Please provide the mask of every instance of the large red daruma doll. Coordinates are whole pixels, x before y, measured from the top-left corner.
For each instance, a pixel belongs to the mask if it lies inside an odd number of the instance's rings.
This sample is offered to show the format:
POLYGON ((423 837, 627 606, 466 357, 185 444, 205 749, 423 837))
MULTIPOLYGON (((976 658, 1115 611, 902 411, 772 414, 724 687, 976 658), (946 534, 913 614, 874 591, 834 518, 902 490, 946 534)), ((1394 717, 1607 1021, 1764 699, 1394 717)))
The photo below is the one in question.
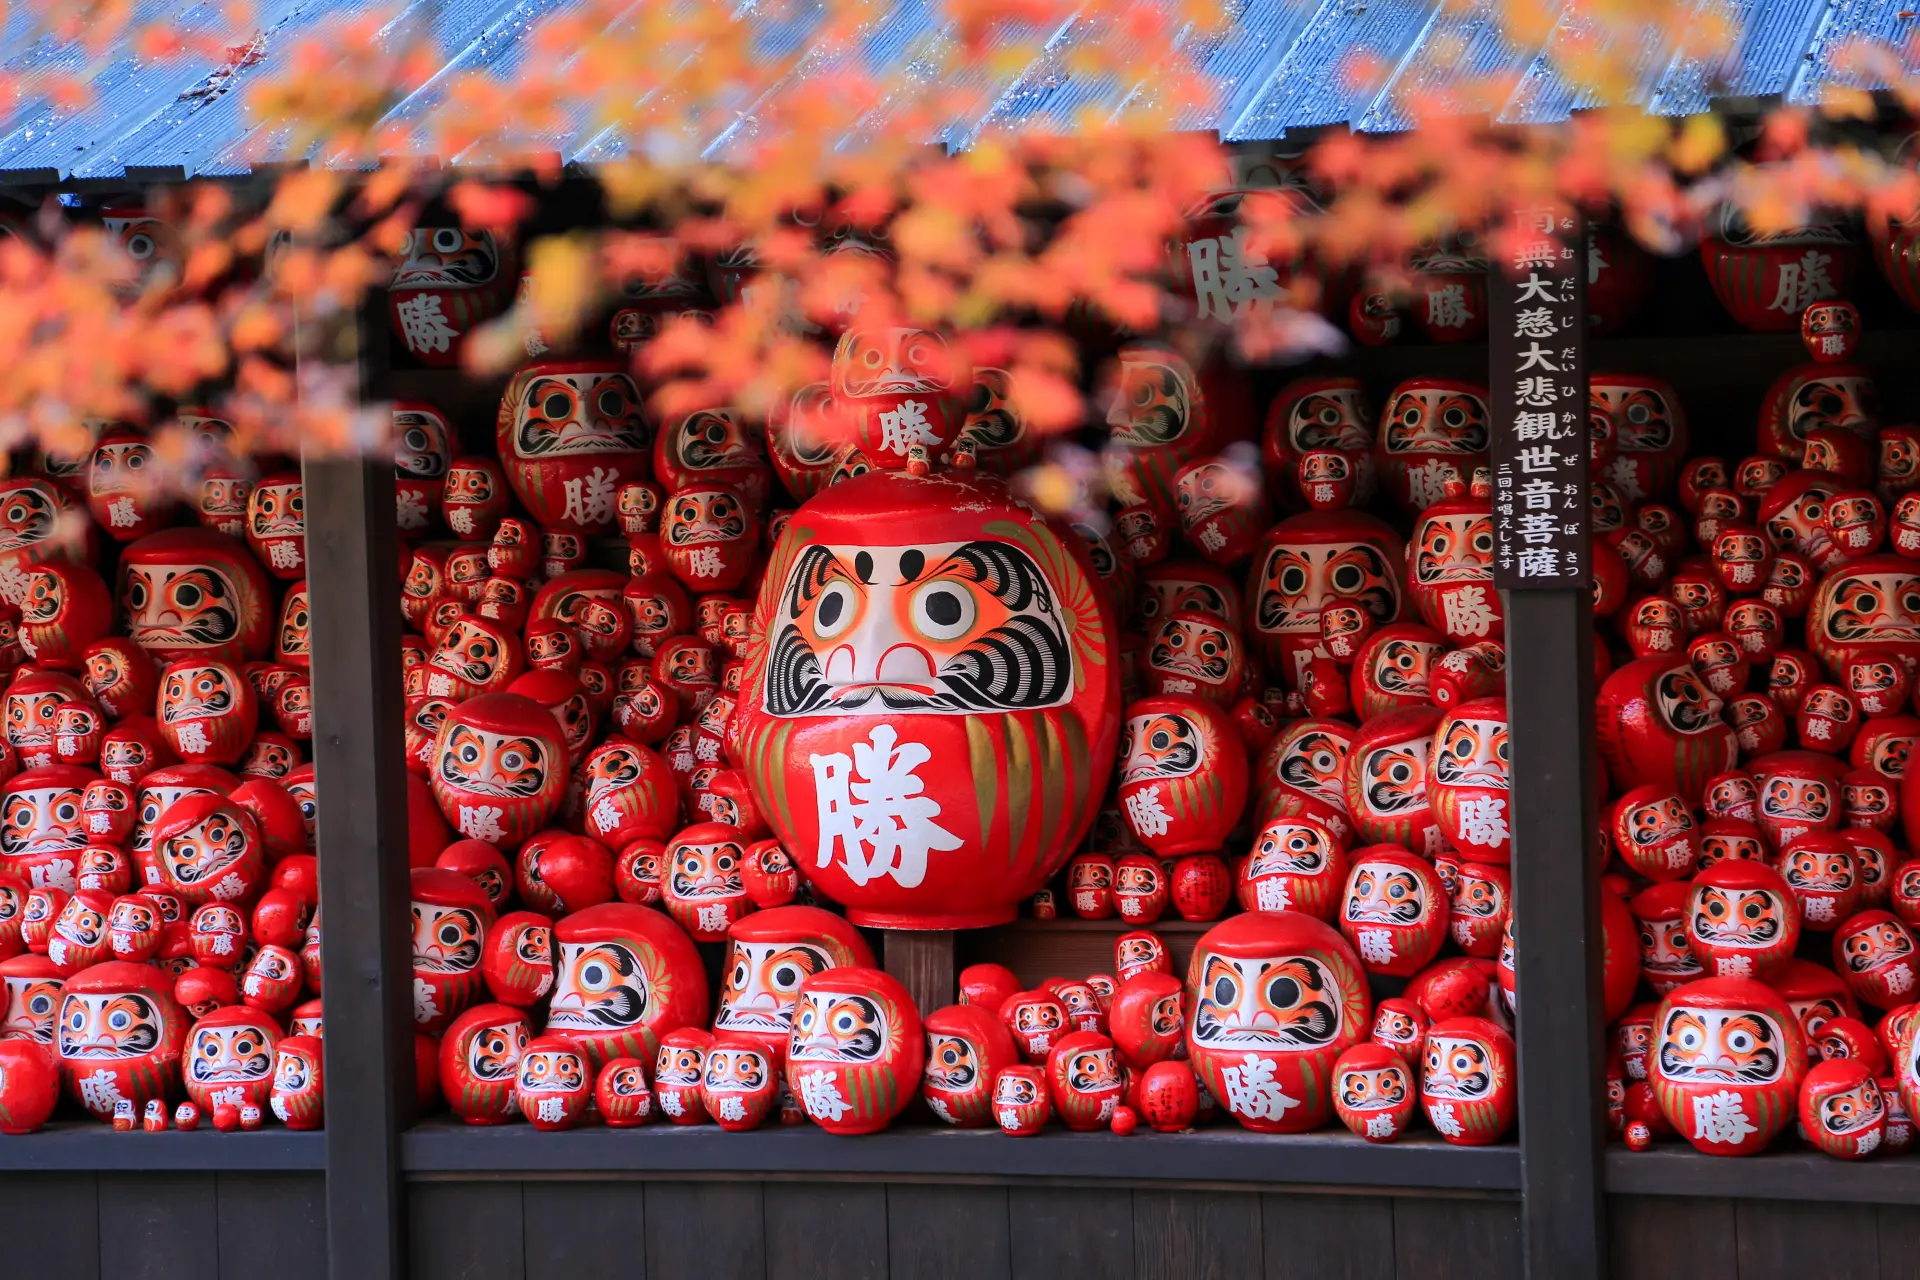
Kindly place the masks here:
POLYGON ((1762 982, 1736 978, 1709 978, 1686 984, 1669 993, 1655 1014, 1653 1047, 1647 1064, 1657 1099, 1669 1123, 1699 1151, 1717 1155, 1750 1155, 1761 1151, 1795 1117, 1799 1082, 1807 1068, 1803 1031, 1784 998, 1762 982))
POLYGON ((1831 673, 1841 674, 1854 662, 1874 657, 1898 657, 1910 665, 1920 661, 1920 562, 1900 556, 1881 554, 1851 560, 1821 577, 1804 623, 1806 644, 1831 673))
POLYGON ((160 664, 188 658, 233 662, 265 658, 270 645, 273 622, 272 597, 267 576, 242 541, 202 529, 168 529, 134 541, 120 555, 119 600, 126 630, 133 640, 160 664))
POLYGON ((991 477, 876 472, 825 489, 793 515, 769 562, 753 625, 756 639, 735 720, 756 802, 805 874, 862 926, 944 929, 1002 923, 1059 868, 1091 825, 1114 759, 1120 709, 1115 626, 1076 538, 1062 538, 991 477))
POLYGON ((1371 997, 1356 956, 1343 937, 1325 923, 1292 911, 1278 914, 1250 913, 1231 918, 1200 937, 1189 962, 1187 1047, 1192 1065, 1209 1090, 1244 1127, 1261 1132, 1304 1132, 1324 1124, 1331 1112, 1330 1083, 1334 1062, 1346 1048, 1366 1038, 1371 1024, 1371 997))
POLYGON ((541 527, 585 534, 604 533, 613 526, 618 491, 626 481, 647 478, 652 440, 639 392, 621 361, 576 361, 535 364, 516 373, 503 395, 497 421, 497 450, 515 495, 541 527))
POLYGON ((1338 602, 1363 606, 1380 627, 1396 622, 1400 614, 1405 551, 1396 533, 1380 519, 1355 511, 1307 512, 1282 520, 1263 537, 1255 553, 1247 584, 1247 609, 1251 640, 1259 647, 1271 674, 1291 688, 1299 688, 1306 662, 1322 655, 1321 610, 1338 602))

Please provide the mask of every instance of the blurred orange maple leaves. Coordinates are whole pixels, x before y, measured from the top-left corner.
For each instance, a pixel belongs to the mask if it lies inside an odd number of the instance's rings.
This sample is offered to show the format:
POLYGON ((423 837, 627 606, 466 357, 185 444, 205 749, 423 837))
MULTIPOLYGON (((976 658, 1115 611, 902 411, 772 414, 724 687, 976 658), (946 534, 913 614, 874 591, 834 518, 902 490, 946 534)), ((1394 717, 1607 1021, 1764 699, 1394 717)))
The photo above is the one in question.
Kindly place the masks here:
MULTIPOLYGON (((0 443, 77 444, 84 419, 146 420, 182 399, 215 396, 248 444, 277 449, 358 447, 367 437, 348 405, 302 398, 292 359, 300 332, 349 313, 384 276, 410 227, 437 201, 468 227, 524 236, 563 170, 562 143, 588 137, 612 226, 533 236, 522 252, 530 275, 512 311, 467 343, 467 363, 489 372, 523 359, 527 332, 565 338, 627 281, 671 272, 675 253, 749 252, 766 282, 701 320, 671 320, 634 355, 660 410, 725 401, 758 416, 826 369, 821 335, 851 324, 913 324, 952 331, 976 359, 1010 369, 1015 406, 1047 430, 1081 425, 1085 375, 1064 332, 1093 321, 1144 332, 1193 320, 1169 269, 1169 241, 1211 194, 1235 185, 1234 149, 1176 126, 1229 90, 1204 74, 1205 52, 1247 9, 1224 0, 948 0, 927 34, 895 57, 867 49, 890 1, 579 0, 536 17, 510 57, 451 63, 415 10, 359 9, 278 46, 238 0, 214 22, 141 24, 128 0, 26 0, 24 13, 77 55, 7 86, 12 100, 81 109, 96 71, 131 48, 149 60, 200 55, 244 87, 256 162, 295 163, 231 186, 201 182, 144 197, 169 242, 143 261, 106 225, 43 208, 0 247, 0 443), (1063 130, 1002 122, 997 102, 1072 85, 1086 104, 1063 130), (847 237, 885 252, 839 253, 847 237)), ((1415 246, 1465 227, 1500 236, 1504 209, 1552 201, 1613 215, 1649 247, 1678 252, 1727 201, 1763 232, 1839 208, 1880 226, 1920 210, 1915 162, 1890 145, 1920 105, 1916 21, 1897 23, 1904 44, 1861 42, 1838 51, 1819 107, 1777 107, 1758 120, 1647 115, 1636 101, 1650 52, 1707 66, 1711 82, 1729 84, 1740 37, 1733 4, 1681 0, 1443 0, 1435 16, 1453 23, 1422 52, 1429 65, 1398 106, 1418 127, 1392 134, 1323 130, 1293 162, 1302 186, 1250 197, 1239 206, 1251 251, 1277 263, 1351 264, 1391 290, 1415 246), (1478 74, 1460 31, 1494 21, 1515 49, 1535 49, 1592 108, 1563 124, 1514 128, 1498 117, 1529 90, 1521 73, 1478 74)), ((1310 273, 1295 273, 1290 304, 1241 326, 1243 355, 1276 360, 1323 343, 1310 273)), ((1378 92, 1393 67, 1356 54, 1340 70, 1355 92, 1378 92)))

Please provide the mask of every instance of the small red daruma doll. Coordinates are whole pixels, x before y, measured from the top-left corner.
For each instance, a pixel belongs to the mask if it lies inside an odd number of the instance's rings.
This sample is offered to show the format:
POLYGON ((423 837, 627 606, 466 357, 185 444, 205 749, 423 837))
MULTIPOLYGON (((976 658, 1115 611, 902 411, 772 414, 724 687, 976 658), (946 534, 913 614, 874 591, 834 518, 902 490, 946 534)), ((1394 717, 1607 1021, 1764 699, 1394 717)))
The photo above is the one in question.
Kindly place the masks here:
POLYGON ((509 1122, 515 1115, 514 1089, 522 1053, 533 1037, 527 1013, 509 1006, 489 1003, 474 1006, 455 1018, 439 1042, 439 1086, 454 1113, 469 1125, 495 1125, 509 1122))
POLYGON ((246 527, 246 540, 256 559, 274 576, 287 582, 306 576, 304 552, 305 530, 303 485, 297 473, 285 472, 264 477, 254 488, 249 500, 246 527))
POLYGON ((1064 1005, 1050 988, 1018 992, 1005 1000, 999 1010, 999 1017, 1010 1033, 1021 1056, 1029 1063, 1042 1063, 1058 1038, 1068 1030, 1068 1016, 1064 1005))
POLYGON ((1302 815, 1276 818, 1266 823, 1238 870, 1236 894, 1243 910, 1272 912, 1297 910, 1330 922, 1346 881, 1347 864, 1343 842, 1322 824, 1302 815))
POLYGON ((1044 1071, 1040 1066, 1016 1065, 1004 1069, 994 1078, 992 1110, 996 1124, 1010 1136, 1031 1136, 1042 1131, 1052 1117, 1052 1102, 1044 1071))
POLYGON ((1077 1031, 1061 1038, 1050 1052, 1045 1071, 1056 1112, 1071 1131, 1090 1132, 1106 1127, 1124 1097, 1125 1089, 1112 1040, 1094 1031, 1077 1031))
POLYGON ((1699 795, 1709 777, 1732 768, 1738 753, 1733 729, 1721 719, 1722 700, 1711 692, 1683 656, 1655 656, 1628 662, 1609 675, 1600 688, 1597 718, 1598 746, 1615 786, 1623 790, 1642 785, 1662 784, 1683 797, 1699 795))
POLYGON ((1469 1016, 1438 1021, 1428 1030, 1421 1084, 1421 1102, 1429 1120, 1448 1142, 1458 1145, 1481 1145, 1497 1142, 1512 1124, 1516 1102, 1516 1081, 1513 1042, 1506 1032, 1488 1019, 1469 1016))
POLYGON ((56 560, 36 565, 28 572, 25 599, 20 602, 19 645, 37 667, 79 672, 83 667, 83 652, 107 635, 113 621, 113 603, 108 588, 98 572, 86 565, 56 560))
POLYGON ((1376 1007, 1373 1025, 1368 1037, 1372 1042, 1392 1051, 1410 1066, 1419 1065, 1430 1020, 1423 1009, 1416 1002, 1399 997, 1390 997, 1379 1002, 1376 1007))
POLYGON ((701 1095, 705 1056, 713 1040, 712 1034, 697 1027, 683 1027, 662 1037, 655 1057, 654 1089, 662 1111, 673 1124, 694 1125, 705 1123, 708 1118, 701 1095))
POLYGON ((610 737, 588 755, 580 771, 587 785, 584 800, 587 832, 603 844, 618 849, 640 839, 663 840, 676 828, 678 791, 665 761, 653 750, 620 737, 610 737))
POLYGON ((812 906, 783 906, 755 913, 731 926, 723 969, 722 987, 712 1029, 761 1040, 776 1062, 784 1052, 790 1036, 798 989, 808 977, 834 967, 872 967, 873 957, 862 935, 842 917, 812 906))
POLYGON ((1329 1080, 1333 1063, 1346 1048, 1364 1038, 1371 1019, 1369 992, 1354 951, 1329 925, 1291 911, 1280 915, 1250 914, 1233 917, 1210 930, 1197 942, 1188 967, 1187 986, 1190 1009, 1186 1043, 1193 1067, 1207 1089, 1245 1127, 1260 1132, 1305 1132, 1325 1122, 1331 1107, 1329 1080))
POLYGON ((1630 789, 1613 806, 1610 829, 1615 848, 1633 870, 1655 882, 1684 880, 1691 875, 1698 855, 1696 823, 1683 798, 1658 784, 1630 789))
POLYGON ((551 918, 536 912, 516 911, 500 917, 486 932, 480 963, 482 978, 495 1001, 521 1008, 532 1008, 553 989, 556 978, 551 918))
POLYGON ((1219 456, 1187 464, 1174 477, 1176 510, 1187 542, 1208 561, 1223 566, 1236 564, 1248 558, 1271 520, 1257 468, 1241 467, 1219 456))
POLYGON ((746 894, 743 876, 744 850, 737 829, 716 823, 700 823, 682 830, 666 847, 662 902, 670 915, 698 941, 715 942, 724 940, 730 927, 755 908, 746 894))
POLYGON ((567 750, 562 731, 552 714, 539 703, 520 694, 485 694, 459 704, 449 712, 435 740, 429 785, 449 823, 463 836, 501 847, 519 844, 546 824, 563 799, 567 783, 567 750))
POLYGON ((1777 864, 1800 912, 1803 930, 1825 932, 1853 913, 1860 901, 1860 877, 1850 842, 1833 832, 1808 832, 1789 840, 1777 864))
POLYGON ((484 616, 472 616, 457 613, 437 642, 429 632, 429 643, 433 645, 425 669, 425 694, 462 702, 480 695, 503 690, 524 671, 523 645, 513 625, 484 616))
POLYGON ((774 1110, 779 1093, 778 1051, 770 1051, 759 1039, 723 1033, 716 1035, 703 1058, 700 1091, 702 1105, 709 1116, 725 1131, 740 1132, 758 1128, 774 1110))
POLYGON ((223 662, 188 659, 170 665, 163 674, 157 709, 161 736, 184 763, 235 765, 245 753, 258 724, 258 695, 234 667, 223 662))
POLYGON ((259 1010, 243 1005, 222 1007, 200 1018, 189 1031, 185 1042, 183 1068, 187 1096, 207 1113, 221 1106, 252 1106, 264 1108, 268 1103, 274 1077, 274 1062, 282 1031, 272 1017, 259 1010))
POLYGON ((1826 1154, 1844 1159, 1857 1159, 1874 1153, 1882 1146, 1888 1119, 1885 1098, 1868 1065, 1856 1059, 1841 1058, 1818 1062, 1808 1070, 1799 1087, 1798 1112, 1801 1129, 1809 1141, 1826 1154))
POLYGON ((1419 1101, 1408 1062, 1401 1055, 1374 1042, 1362 1042, 1345 1049, 1333 1066, 1332 1094, 1335 1113, 1348 1130, 1372 1143, 1392 1142, 1404 1132, 1419 1101))
POLYGON ((1362 841, 1397 844, 1432 857, 1447 841, 1431 806, 1428 785, 1433 739, 1445 713, 1431 706, 1388 711, 1362 724, 1347 753, 1343 769, 1345 803, 1362 841))
POLYGON ((322 1041, 316 1037, 304 1035, 288 1035, 277 1044, 273 1079, 269 1096, 269 1111, 291 1130, 302 1131, 322 1128, 324 1119, 324 1058, 322 1041))
POLYGON ((1694 876, 1688 907, 1688 935, 1693 952, 1713 978, 1766 979, 1784 967, 1792 957, 1801 932, 1800 911, 1782 877, 1765 863, 1735 858, 1715 864, 1694 876))
POLYGON ((1633 897, 1628 905, 1639 929, 1641 970, 1657 995, 1663 996, 1676 987, 1706 976, 1705 968, 1692 949, 1688 934, 1688 913, 1692 887, 1682 881, 1671 881, 1652 886, 1633 897))
POLYGON ((757 516, 738 492, 724 485, 698 484, 671 494, 666 506, 660 537, 666 569, 689 590, 700 592, 726 592, 740 585, 754 561, 759 532, 757 516))
POLYGON ((196 905, 250 899, 260 890, 264 863, 264 842, 253 816, 235 802, 217 795, 188 795, 167 808, 163 819, 153 828, 152 855, 162 874, 162 885, 188 903, 196 905))
POLYGON ((1702 1152, 1718 1155, 1752 1155, 1762 1150, 1794 1118, 1799 1084, 1808 1066, 1803 1031, 1782 997, 1761 982, 1737 978, 1709 978, 1679 987, 1664 998, 1656 1013, 1654 1042, 1649 1057, 1649 1076, 1663 1114, 1679 1134, 1702 1152))
POLYGON ((594 1101, 605 1123, 612 1128, 630 1128, 644 1124, 652 1116, 653 1098, 648 1082, 645 1063, 633 1058, 616 1058, 608 1061, 601 1069, 595 1082, 594 1101))
POLYGON ((119 720, 135 714, 146 714, 154 706, 159 680, 158 667, 144 649, 125 637, 109 637, 88 646, 82 653, 81 679, 87 691, 110 717, 119 720))
POLYGON ((59 763, 93 768, 97 763, 107 730, 107 719, 96 707, 82 703, 70 702, 61 705, 55 710, 54 739, 55 760, 59 763))
POLYGON ((1340 930, 1358 952, 1360 963, 1371 973, 1408 977, 1425 967, 1437 953, 1447 934, 1450 900, 1434 865, 1393 845, 1376 845, 1354 851, 1339 919, 1340 930))
POLYGON ((1498 865, 1467 862, 1460 864, 1451 895, 1449 930, 1454 941, 1469 957, 1490 958, 1497 956, 1510 913, 1511 889, 1508 868, 1498 865))
POLYGON ((1184 986, 1170 973, 1148 970, 1124 979, 1115 991, 1109 1013, 1110 1034, 1124 1066, 1136 1072, 1176 1055, 1182 1049, 1185 1026, 1184 986))
POLYGON ((187 1032, 187 1020, 171 993, 172 979, 155 966, 111 961, 88 968, 65 980, 54 1021, 55 1043, 66 1093, 76 1104, 99 1119, 110 1121, 118 1104, 128 1101, 138 1110, 150 1099, 171 1099, 179 1087, 182 1051, 187 1032))
POLYGON ((1448 843, 1465 858, 1484 863, 1507 863, 1510 859, 1511 838, 1508 809, 1510 779, 1509 732, 1505 697, 1477 698, 1451 708, 1435 729, 1426 775, 1426 790, 1433 817, 1448 843))
POLYGON ((809 1117, 833 1134, 854 1135, 883 1130, 910 1100, 923 1071, 925 1044, 920 1019, 909 994, 898 981, 877 969, 855 967, 831 969, 806 979, 800 987, 786 1064, 787 1084, 809 1117))
POLYGON ((592 1096, 592 1071, 584 1054, 568 1037, 548 1034, 533 1038, 522 1050, 514 1079, 513 1100, 521 1115, 540 1131, 558 1131, 573 1128, 585 1118, 592 1096))
POLYGON ((652 1058, 664 1033, 704 1020, 709 988, 696 947, 674 923, 659 911, 623 903, 606 903, 569 914, 555 925, 554 936, 558 947, 557 980, 545 1030, 570 1036, 597 1067, 615 1056, 652 1058))
MULTIPOLYGON (((1159 919, 1170 901, 1170 890, 1166 874, 1159 859, 1147 854, 1129 854, 1120 858, 1115 865, 1114 902, 1120 919, 1132 924, 1150 924, 1159 919)), ((1916 900, 1920 902, 1920 891, 1916 892, 1916 900)))
POLYGON ((1892 1009, 1914 998, 1915 987, 1915 941, 1907 926, 1895 915, 1881 910, 1863 911, 1845 920, 1834 932, 1834 966, 1852 994, 1865 1003, 1881 1009, 1892 1009))
POLYGON ((413 869, 410 874, 412 938, 413 1007, 415 1026, 431 1034, 442 1032, 451 1020, 479 998, 483 987, 481 968, 484 939, 495 918, 492 903, 482 888, 462 873, 435 867, 413 869))
POLYGON ((959 1128, 980 1128, 992 1122, 992 1085, 1002 1071, 1018 1063, 1018 1056, 1007 1029, 989 1009, 976 1004, 959 1004, 936 1010, 924 1018, 927 1049, 920 1094, 939 1120, 959 1128))
POLYGON ((55 918, 49 932, 46 950, 47 957, 66 976, 113 957, 108 919, 112 906, 112 895, 97 889, 81 889, 66 899, 55 918))
POLYGON ((1114 914, 1113 881, 1115 869, 1113 859, 1105 853, 1084 852, 1073 856, 1067 867, 1069 905, 1078 918, 1092 920, 1109 918, 1114 914))
POLYGON ((1119 757, 1123 770, 1119 790, 1123 812, 1134 835, 1160 858, 1218 850, 1246 806, 1248 775, 1245 746, 1226 711, 1198 698, 1173 695, 1140 699, 1127 707, 1119 757))

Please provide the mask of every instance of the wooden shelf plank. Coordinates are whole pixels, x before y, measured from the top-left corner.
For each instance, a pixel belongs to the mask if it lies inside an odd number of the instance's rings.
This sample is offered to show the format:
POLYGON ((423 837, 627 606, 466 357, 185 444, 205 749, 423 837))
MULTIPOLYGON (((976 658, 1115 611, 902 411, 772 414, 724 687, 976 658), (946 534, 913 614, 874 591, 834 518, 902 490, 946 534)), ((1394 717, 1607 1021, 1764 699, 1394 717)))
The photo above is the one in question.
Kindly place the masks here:
POLYGON ((1510 1192, 1519 1188, 1519 1150, 1511 1144, 1482 1148, 1454 1147, 1429 1136, 1379 1146, 1339 1130, 1279 1137, 1220 1127, 1175 1136, 1141 1132, 1125 1139, 1103 1132, 1082 1135, 1055 1128, 1032 1138, 1014 1138, 997 1131, 904 1126, 860 1138, 839 1138, 810 1125, 728 1133, 713 1126, 650 1125, 636 1130, 589 1128, 546 1134, 526 1126, 470 1127, 440 1118, 402 1135, 403 1166, 411 1174, 623 1173, 781 1175, 818 1174, 860 1178, 923 1177, 943 1180, 1061 1178, 1127 1181, 1302 1185, 1510 1192))
POLYGON ((220 1133, 207 1126, 188 1132, 171 1129, 157 1134, 115 1131, 110 1125, 89 1121, 56 1122, 33 1134, 0 1137, 0 1172, 257 1172, 322 1171, 325 1167, 325 1134, 321 1131, 296 1132, 275 1126, 251 1132, 220 1133))
POLYGON ((1892 1204, 1920 1204, 1920 1152, 1854 1161, 1839 1160, 1814 1151, 1789 1149, 1748 1157, 1720 1157, 1703 1154, 1682 1143, 1667 1142, 1638 1154, 1615 1146, 1605 1156, 1605 1191, 1616 1194, 1892 1204))

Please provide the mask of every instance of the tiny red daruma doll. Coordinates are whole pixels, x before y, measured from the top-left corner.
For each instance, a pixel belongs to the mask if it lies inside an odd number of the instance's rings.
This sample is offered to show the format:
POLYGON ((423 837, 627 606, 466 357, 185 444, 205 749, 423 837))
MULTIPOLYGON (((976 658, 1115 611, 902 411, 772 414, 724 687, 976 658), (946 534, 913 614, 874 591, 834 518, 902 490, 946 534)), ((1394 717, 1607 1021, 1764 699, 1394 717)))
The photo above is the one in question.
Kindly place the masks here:
POLYGON ((429 779, 432 792, 446 818, 461 835, 501 847, 519 844, 543 826, 563 800, 568 780, 566 744, 558 723, 544 706, 522 695, 501 693, 481 695, 459 704, 448 713, 432 748, 433 761, 429 779))
POLYGON ((814 882, 859 924, 882 927, 967 927, 1003 922, 1058 869, 1090 828, 1105 787, 1118 729, 1119 665, 1115 628, 1077 539, 1057 534, 992 478, 875 473, 824 489, 795 514, 769 560, 755 620, 766 646, 751 659, 731 726, 759 809, 814 882))
POLYGON ((438 1075, 441 1090, 454 1113, 469 1125, 507 1124, 516 1114, 514 1091, 521 1055, 532 1038, 532 1026, 526 1012, 505 1004, 476 1004, 454 1019, 439 1042, 438 1075))
POLYGON ((1357 950, 1360 962, 1370 973, 1410 977, 1432 961, 1446 937, 1451 903, 1434 865, 1393 845, 1375 845, 1353 852, 1339 919, 1340 931, 1357 950))
POLYGON ((699 1095, 706 1113, 722 1128, 733 1133, 758 1128, 774 1110, 780 1093, 779 1051, 770 1050, 758 1039, 725 1033, 717 1034, 704 1054, 699 1095))
POLYGON ((807 978, 835 967, 873 967, 873 956, 864 938, 844 918, 816 907, 789 904, 754 913, 729 927, 719 1003, 713 1021, 714 1031, 761 1039, 777 1061, 788 1045, 799 988, 807 978))
POLYGON ((1371 1012, 1368 989, 1352 948, 1330 926, 1295 912, 1277 915, 1251 914, 1231 918, 1204 934, 1195 947, 1187 974, 1189 1021, 1186 1040, 1192 1065, 1207 1089, 1244 1127, 1261 1132, 1305 1132, 1324 1123, 1330 1111, 1330 1069, 1341 1052, 1367 1035, 1371 1012))
POLYGON ((112 1121, 116 1107, 124 1102, 140 1109, 151 1099, 170 1101, 179 1091, 182 1052, 187 1033, 187 1019, 171 993, 172 980, 157 967, 109 960, 67 978, 60 992, 53 1034, 67 1096, 101 1121, 112 1121))
POLYGON ((990 1009, 974 1004, 958 1004, 933 1011, 923 1019, 927 1047, 920 1094, 939 1120, 959 1128, 981 1128, 992 1122, 993 1085, 1000 1073, 1020 1061, 1008 1030, 990 1009))
POLYGON ((906 1106, 923 1074, 925 1045, 920 1018, 906 989, 889 975, 871 968, 835 968, 807 979, 800 987, 786 1064, 787 1084, 809 1117, 833 1134, 856 1135, 882 1130, 906 1106))
POLYGON ((1434 819, 1445 839, 1461 856, 1478 862, 1504 864, 1510 860, 1511 838, 1508 803, 1511 772, 1507 710, 1504 696, 1472 700, 1449 709, 1434 731, 1426 776, 1427 797, 1434 819))
POLYGON ((555 926, 554 937, 558 947, 557 982, 544 1029, 573 1038, 596 1068, 614 1056, 653 1058, 663 1034, 697 1024, 706 1017, 708 990, 705 973, 694 944, 668 917, 653 909, 622 903, 607 903, 569 914, 555 926))
POLYGON ((1842 1159, 1859 1159, 1879 1150, 1885 1137, 1888 1117, 1886 1103, 1879 1086, 1868 1065, 1857 1059, 1843 1058, 1817 1062, 1807 1072, 1799 1087, 1798 1106, 1800 1126, 1807 1139, 1824 1153, 1842 1159))
POLYGON ((655 1058, 654 1089, 661 1109, 671 1123, 683 1125, 704 1124, 708 1118, 701 1095, 705 1056, 713 1040, 711 1032, 689 1025, 662 1036, 655 1058))
POLYGON ((1427 1033, 1421 1084, 1421 1102, 1429 1120, 1447 1141, 1458 1145, 1483 1145, 1501 1140, 1512 1123, 1518 1091, 1512 1038, 1496 1024, 1482 1017, 1466 1016, 1436 1021, 1427 1033))
POLYGON ((200 1018, 189 1031, 185 1042, 183 1070, 188 1098, 210 1115, 220 1106, 267 1108, 274 1080, 274 1063, 282 1032, 272 1016, 243 1004, 220 1008, 200 1018))
POLYGON ((1655 1014, 1655 1035, 1649 1058, 1649 1076, 1661 1109, 1670 1124, 1699 1151, 1717 1155, 1750 1155, 1761 1151, 1793 1119, 1799 1086, 1807 1067, 1803 1030, 1783 998, 1762 983, 1742 978, 1710 978, 1680 986, 1664 998, 1655 1014))
POLYGON ((1375 1042, 1362 1042, 1345 1049, 1333 1066, 1332 1096, 1335 1113, 1349 1131, 1371 1142, 1392 1142, 1404 1132, 1419 1102, 1410 1065, 1400 1054, 1375 1042))
POLYGON ((1224 709, 1188 696, 1167 695, 1138 700, 1128 706, 1120 751, 1122 770, 1119 793, 1125 819, 1136 837, 1160 858, 1218 850, 1245 808, 1248 786, 1245 746, 1224 709))
POLYGON ((523 1047, 514 1077, 513 1102, 517 1110, 536 1130, 557 1131, 573 1128, 585 1118, 592 1096, 593 1072, 581 1050, 568 1037, 550 1034, 536 1037, 523 1047))
POLYGON ((324 1058, 322 1041, 317 1037, 297 1034, 284 1037, 277 1045, 273 1080, 269 1097, 269 1108, 272 1114, 290 1129, 298 1131, 322 1128, 324 1120, 324 1058))
POLYGON ((1124 979, 1114 993, 1109 1012, 1109 1030, 1123 1065, 1135 1073, 1178 1054, 1184 1042, 1185 1018, 1184 985, 1170 973, 1147 970, 1124 979))

